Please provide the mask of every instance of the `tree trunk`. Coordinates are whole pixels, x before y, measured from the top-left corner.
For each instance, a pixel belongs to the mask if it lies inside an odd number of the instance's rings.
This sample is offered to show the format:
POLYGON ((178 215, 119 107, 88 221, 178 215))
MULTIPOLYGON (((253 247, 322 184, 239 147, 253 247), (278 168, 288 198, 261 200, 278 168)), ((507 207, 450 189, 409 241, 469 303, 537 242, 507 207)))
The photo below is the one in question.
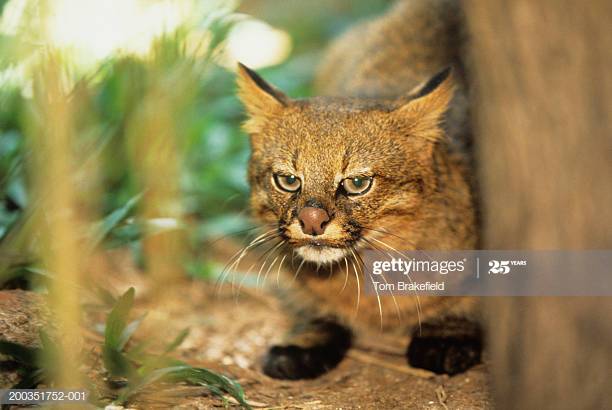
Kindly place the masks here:
MULTIPOLYGON (((491 249, 612 249, 612 122, 608 116, 612 111, 612 2, 605 0, 588 1, 556 0, 531 1, 473 0, 465 4, 473 49, 473 70, 477 159, 482 202, 484 246, 491 249)), ((612 298, 531 298, 490 299, 487 304, 495 397, 500 409, 602 409, 609 406, 612 398, 612 298)))

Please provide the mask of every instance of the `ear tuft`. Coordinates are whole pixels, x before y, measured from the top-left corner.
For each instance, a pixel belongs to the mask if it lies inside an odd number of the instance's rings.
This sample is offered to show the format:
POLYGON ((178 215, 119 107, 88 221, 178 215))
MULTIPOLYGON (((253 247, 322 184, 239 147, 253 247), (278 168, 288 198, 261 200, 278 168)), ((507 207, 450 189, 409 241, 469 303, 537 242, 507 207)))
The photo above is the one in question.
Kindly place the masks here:
POLYGON ((454 85, 454 81, 451 68, 447 67, 411 91, 408 96, 410 100, 392 112, 406 124, 412 133, 419 134, 429 139, 438 139, 442 135, 439 129, 439 126, 448 108, 453 96, 454 85))
POLYGON ((246 125, 249 129, 249 123, 253 124, 257 122, 257 118, 263 118, 268 117, 277 113, 288 104, 289 100, 284 94, 261 78, 257 73, 241 63, 238 63, 238 74, 237 78, 238 92, 239 97, 243 103, 251 119, 246 125))
POLYGON ((435 74, 432 78, 431 78, 423 85, 419 89, 417 93, 413 98, 419 98, 424 96, 430 93, 436 89, 440 85, 449 77, 452 70, 450 66, 435 74))

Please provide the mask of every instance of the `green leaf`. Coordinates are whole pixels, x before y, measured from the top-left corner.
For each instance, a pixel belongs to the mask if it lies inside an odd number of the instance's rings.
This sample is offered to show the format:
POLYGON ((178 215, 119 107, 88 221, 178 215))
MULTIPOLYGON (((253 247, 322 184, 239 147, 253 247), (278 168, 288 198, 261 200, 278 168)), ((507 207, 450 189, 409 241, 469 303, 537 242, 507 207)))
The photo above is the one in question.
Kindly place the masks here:
POLYGON ((136 243, 143 235, 143 229, 141 225, 132 221, 130 221, 123 225, 117 227, 113 229, 112 234, 107 244, 107 247, 112 248, 123 246, 127 244, 131 244, 136 243))
POLYGON ((164 351, 164 354, 167 354, 173 351, 180 346, 189 334, 190 331, 189 328, 185 328, 187 329, 182 330, 173 341, 169 344, 168 345, 164 351))
POLYGON ((8 1, 9 0, 0 0, 0 15, 2 14, 4 7, 8 1))
POLYGON ((115 402, 118 404, 122 404, 126 402, 130 397, 136 394, 143 388, 149 384, 153 383, 161 379, 171 373, 175 371, 178 367, 168 367, 154 370, 150 372, 138 382, 130 386, 124 390, 115 402))
POLYGON ((192 384, 202 385, 207 387, 217 394, 220 391, 227 393, 233 397, 244 407, 249 409, 251 408, 246 401, 244 397, 244 392, 242 388, 238 383, 227 377, 216 373, 204 368, 197 368, 189 366, 183 366, 178 368, 174 371, 168 374, 168 379, 175 382, 186 382, 192 384))
POLYGON ((107 318, 105 332, 105 347, 121 350, 123 340, 122 336, 126 328, 127 320, 130 311, 133 305, 135 291, 133 287, 130 287, 118 300, 107 318))
POLYGON ((107 319, 105 330, 105 338, 103 348, 103 360, 106 370, 113 376, 127 376, 134 373, 133 366, 122 351, 123 348, 140 323, 143 317, 127 325, 128 317, 133 305, 135 291, 132 287, 117 300, 107 319))
POLYGON ((117 209, 107 216, 94 227, 94 232, 92 242, 95 247, 110 234, 109 233, 119 225, 124 219, 128 217, 141 198, 143 194, 138 194, 127 201, 125 205, 118 209, 117 209))
POLYGON ((109 306, 114 306, 117 301, 117 300, 111 292, 104 288, 100 286, 94 284, 96 293, 99 298, 101 303, 106 306, 111 307, 109 306))
POLYGON ((41 349, 37 364, 39 368, 48 374, 52 374, 61 364, 62 363, 58 362, 60 355, 59 347, 44 330, 41 329, 39 332, 39 338, 41 342, 41 349))
POLYGON ((51 358, 58 357, 58 347, 56 344, 44 330, 39 330, 39 337, 41 341, 42 349, 42 353, 46 356, 51 358))
POLYGON ((123 331, 120 339, 119 350, 123 350, 125 346, 131 337, 138 328, 146 316, 147 314, 146 312, 137 319, 128 324, 123 331))
POLYGON ((107 346, 103 346, 103 350, 102 353, 104 365, 106 369, 111 376, 119 377, 127 377, 135 373, 132 364, 124 354, 120 351, 116 349, 107 346))
POLYGON ((51 279, 55 279, 56 274, 55 276, 52 272, 50 272, 44 269, 33 266, 28 266, 24 267, 25 272, 26 271, 43 277, 51 279))
POLYGON ((151 345, 152 340, 148 340, 140 341, 131 347, 125 354, 128 359, 136 363, 140 364, 152 356, 146 352, 146 348, 147 350, 151 345))

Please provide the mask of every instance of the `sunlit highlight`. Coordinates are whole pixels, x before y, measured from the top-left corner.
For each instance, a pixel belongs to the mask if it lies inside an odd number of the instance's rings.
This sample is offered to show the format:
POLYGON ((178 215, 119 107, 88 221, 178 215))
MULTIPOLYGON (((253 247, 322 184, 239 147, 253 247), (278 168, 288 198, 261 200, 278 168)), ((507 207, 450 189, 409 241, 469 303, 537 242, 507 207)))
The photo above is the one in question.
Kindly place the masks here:
POLYGON ((192 1, 163 1, 147 2, 139 0, 55 0, 48 21, 48 30, 51 43, 61 47, 73 49, 80 54, 98 60, 121 50, 128 53, 143 54, 148 52, 153 39, 165 32, 171 32, 185 22, 193 5, 192 1))
POLYGON ((285 32, 269 25, 264 22, 252 19, 246 19, 237 23, 230 32, 227 39, 225 58, 224 64, 231 67, 235 67, 237 60, 252 68, 260 68, 279 64, 287 58, 291 50, 292 45, 290 36, 285 32))

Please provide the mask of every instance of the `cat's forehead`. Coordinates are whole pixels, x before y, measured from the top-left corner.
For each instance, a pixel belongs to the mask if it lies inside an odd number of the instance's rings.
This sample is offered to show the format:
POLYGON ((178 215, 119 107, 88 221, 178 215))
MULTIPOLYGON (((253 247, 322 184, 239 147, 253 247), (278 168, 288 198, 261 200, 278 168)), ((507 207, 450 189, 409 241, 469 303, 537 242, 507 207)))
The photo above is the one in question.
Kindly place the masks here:
POLYGON ((356 100, 324 97, 320 97, 301 101, 294 102, 284 115, 275 120, 280 136, 287 138, 296 144, 313 143, 328 145, 342 145, 374 135, 384 139, 385 129, 384 122, 387 107, 375 102, 368 104, 360 103, 356 100))
POLYGON ((287 113, 298 121, 302 120, 310 125, 311 128, 318 127, 338 127, 351 129, 360 129, 365 126, 366 128, 378 126, 392 108, 388 103, 378 100, 362 100, 349 98, 331 97, 316 97, 305 100, 294 101, 287 113))
POLYGON ((377 120, 376 113, 365 111, 342 111, 316 107, 304 107, 278 119, 268 144, 264 144, 264 153, 273 159, 278 171, 317 174, 331 179, 338 174, 366 174, 381 161, 383 152, 398 152, 397 138, 391 136, 377 120))
POLYGON ((305 176, 309 173, 309 179, 334 180, 339 176, 366 174, 373 170, 385 167, 385 163, 393 162, 401 150, 398 136, 389 120, 390 107, 379 101, 356 100, 344 98, 319 97, 306 100, 295 101, 283 111, 283 114, 271 120, 262 134, 256 140, 256 148, 273 168, 275 172, 294 173, 305 176))

